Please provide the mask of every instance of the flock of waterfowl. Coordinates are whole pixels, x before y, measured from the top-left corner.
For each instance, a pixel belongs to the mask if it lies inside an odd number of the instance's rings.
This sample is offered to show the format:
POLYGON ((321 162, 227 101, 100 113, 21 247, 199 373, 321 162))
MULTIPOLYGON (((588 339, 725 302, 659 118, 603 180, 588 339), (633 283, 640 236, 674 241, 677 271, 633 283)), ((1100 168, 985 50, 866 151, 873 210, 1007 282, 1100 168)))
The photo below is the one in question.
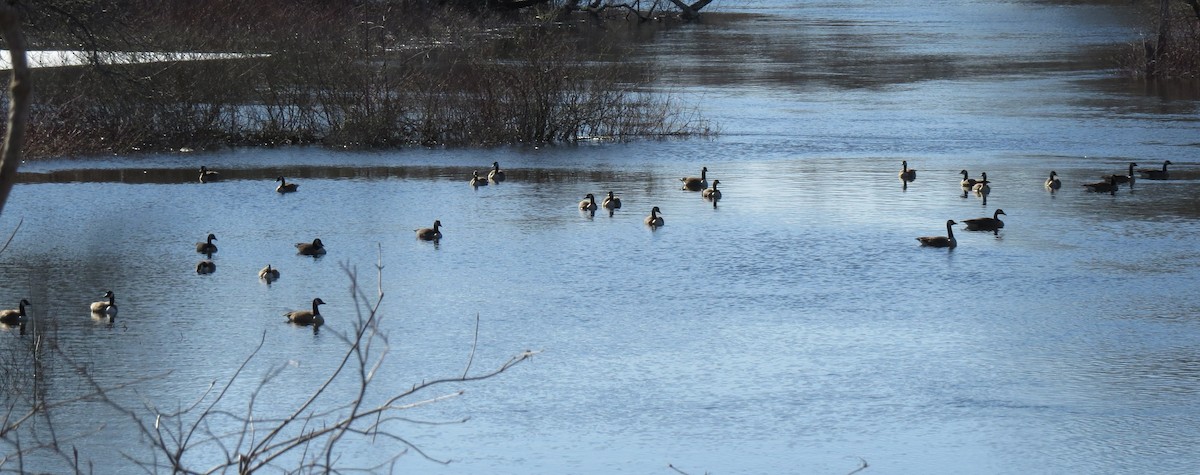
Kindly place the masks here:
MULTIPOLYGON (((1152 180, 1169 180, 1168 166, 1173 163, 1168 159, 1163 164, 1161 169, 1136 169, 1137 163, 1130 163, 1127 174, 1115 174, 1102 176, 1103 181, 1081 185, 1091 192, 1115 194, 1121 184, 1128 184, 1132 189, 1136 180, 1135 173, 1140 174, 1142 178, 1152 180)), ((988 231, 995 232, 1004 227, 1003 221, 999 219, 999 215, 1006 214, 1002 209, 996 209, 993 216, 962 220, 968 231, 988 231)), ((953 233, 953 226, 960 223, 949 219, 946 223, 947 234, 943 236, 925 236, 916 238, 922 246, 954 249, 957 245, 957 241, 953 233)), ((978 195, 985 196, 990 193, 991 187, 986 173, 982 173, 979 179, 971 178, 969 172, 965 169, 959 172, 962 176, 960 183, 964 193, 971 191, 978 195)), ((1062 184, 1055 171, 1051 171, 1048 178, 1043 185, 1053 193, 1061 188, 1062 184)), ((899 177, 905 184, 916 179, 916 170, 908 168, 907 162, 903 161, 899 177)))
MULTIPOLYGON (((1088 191, 1114 194, 1122 183, 1133 187, 1136 181, 1135 174, 1150 180, 1169 180, 1168 165, 1173 164, 1167 159, 1160 169, 1137 169, 1137 163, 1130 163, 1127 174, 1105 175, 1100 182, 1082 184, 1088 191)), ((703 167, 699 176, 680 177, 683 190, 698 191, 715 205, 722 195, 717 187, 720 181, 714 179, 710 188, 707 177, 708 167, 703 167)), ((195 267, 196 274, 209 274, 215 272, 216 266, 211 257, 217 252, 216 235, 209 233, 205 240, 195 244, 195 251, 206 256, 195 267)), ((325 303, 319 298, 313 298, 311 310, 298 310, 286 312, 287 321, 295 324, 319 326, 325 322, 318 307, 325 303)), ((601 208, 611 212, 622 207, 621 199, 608 190, 606 197, 598 204, 594 194, 587 194, 578 206, 581 211, 592 213, 601 208)), ((968 231, 987 231, 996 232, 1005 226, 999 216, 1007 213, 997 208, 992 216, 962 220, 968 231)), ((958 245, 953 232, 953 226, 959 223, 954 220, 946 220, 946 236, 925 236, 916 238, 922 246, 953 249, 958 245)), ((110 290, 104 293, 104 299, 91 303, 89 309, 94 317, 113 319, 118 314, 114 293, 110 290)), ((991 188, 986 172, 977 179, 971 177, 967 170, 962 170, 960 184, 965 194, 969 191, 986 197, 991 188)), ((0 324, 18 325, 26 322, 26 307, 31 305, 27 299, 22 299, 16 309, 0 310, 0 324)), ((507 177, 496 161, 485 178, 475 171, 469 181, 471 186, 476 187, 504 181, 507 177)), ((298 255, 318 257, 327 253, 320 238, 310 241, 295 244, 298 255)), ((442 237, 440 220, 434 220, 432 227, 415 229, 416 238, 427 241, 439 241, 442 237)), ((665 225, 659 206, 653 206, 643 222, 653 229, 665 225)), ((280 277, 280 271, 269 264, 257 272, 260 279, 269 284, 280 277)), ((915 180, 917 171, 908 167, 907 161, 903 161, 898 177, 906 184, 915 180)), ((275 191, 279 193, 292 193, 298 190, 298 184, 287 182, 282 175, 275 179, 279 184, 275 191)), ((199 179, 202 184, 220 180, 220 173, 201 166, 199 179)), ((1052 192, 1061 188, 1062 183, 1054 170, 1043 185, 1052 192)))

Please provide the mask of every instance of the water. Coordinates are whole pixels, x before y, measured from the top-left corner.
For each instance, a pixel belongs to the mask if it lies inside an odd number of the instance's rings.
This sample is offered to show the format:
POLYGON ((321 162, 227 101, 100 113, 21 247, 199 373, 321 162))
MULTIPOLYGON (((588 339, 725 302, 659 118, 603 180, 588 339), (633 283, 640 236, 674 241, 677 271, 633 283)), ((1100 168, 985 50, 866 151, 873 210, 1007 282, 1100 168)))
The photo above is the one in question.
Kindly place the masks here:
MULTIPOLYGON (((1198 461, 1193 449, 1200 440, 1197 241, 1196 99, 1163 98, 1111 78, 1101 59, 1133 36, 1125 6, 965 1, 756 3, 725 6, 748 14, 657 33, 664 84, 721 126, 717 139, 479 150, 410 150, 354 153, 314 149, 271 149, 28 163, 0 222, 3 231, 25 222, 0 260, 0 287, 12 304, 29 297, 38 325, 54 328, 65 356, 50 360, 48 391, 62 400, 84 392, 75 363, 104 386, 148 378, 113 395, 143 416, 191 404, 214 381, 221 386, 262 341, 263 345, 220 407, 242 414, 253 394, 259 419, 285 415, 340 362, 356 310, 345 267, 356 269, 364 293, 374 296, 376 260, 382 262, 382 325, 390 346, 369 402, 419 381, 493 368, 525 349, 541 350, 533 360, 485 382, 435 388, 420 399, 467 389, 462 397, 409 410, 403 416, 420 421, 471 420, 453 425, 394 424, 391 429, 446 466, 409 452, 394 468, 422 473, 672 473, 669 463, 689 473, 850 473, 866 459, 871 473, 1189 473, 1198 461), (952 251, 919 248, 914 237, 945 234, 945 220, 990 216, 998 206, 1008 212, 999 235, 954 230, 960 246, 952 251), (1149 169, 1172 160, 1172 181, 1141 180, 1115 195, 1085 193, 1079 185, 1125 169, 1131 160, 1149 169), (679 188, 679 177, 697 174, 702 165, 723 185, 718 207, 679 188), (328 325, 318 333, 283 323, 282 312, 306 307, 321 296, 328 325), (623 210, 587 216, 575 208, 582 195, 610 190, 624 198, 623 210), (215 275, 196 276, 193 246, 211 231, 218 236, 215 275), (113 288, 122 312, 114 323, 90 319, 84 307, 113 288), (471 190, 466 178, 498 160, 509 173, 506 183, 471 190), (959 169, 993 181, 987 200, 959 190, 959 169), (296 256, 292 244, 319 237, 330 251, 321 259, 296 256), (436 244, 415 240, 413 230, 441 219, 446 237, 436 244), (222 183, 192 183, 200 163, 225 173, 222 183), (282 270, 281 280, 267 287, 254 276, 268 262, 282 270), (651 206, 661 207, 667 225, 652 231, 641 223, 651 206), (273 179, 281 174, 301 185, 298 194, 277 195, 273 179), (1051 194, 1041 186, 1051 169, 1059 172, 1064 188, 1051 194), (896 177, 903 159, 919 172, 905 187, 896 177), (267 385, 256 385, 272 368, 284 368, 267 385), (478 348, 470 357, 478 317, 478 348)), ((90 402, 67 405, 56 412, 57 432, 99 434, 71 443, 103 473, 139 472, 120 452, 146 457, 145 440, 122 415, 90 402)), ((336 452, 353 466, 368 466, 403 448, 397 441, 355 439, 336 452)), ((343 404, 354 397, 352 380, 337 380, 325 405, 343 404)), ((0 350, 17 355, 32 336, 0 332, 0 350)), ((190 460, 205 468, 221 450, 206 444, 190 460)), ((221 416, 213 431, 237 430, 241 423, 221 416)), ((37 458, 38 470, 63 471, 59 462, 37 458)))

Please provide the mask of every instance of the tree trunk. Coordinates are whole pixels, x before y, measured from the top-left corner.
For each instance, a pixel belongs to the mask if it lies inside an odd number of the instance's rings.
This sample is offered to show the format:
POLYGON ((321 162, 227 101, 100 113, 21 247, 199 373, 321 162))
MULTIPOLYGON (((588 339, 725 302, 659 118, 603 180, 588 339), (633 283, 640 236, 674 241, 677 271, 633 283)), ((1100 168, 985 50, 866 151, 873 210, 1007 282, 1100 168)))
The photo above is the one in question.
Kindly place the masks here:
POLYGON ((0 160, 0 210, 1 212, 15 183, 18 168, 21 161, 21 152, 30 103, 30 96, 32 91, 31 76, 26 57, 26 47, 23 35, 21 34, 19 13, 10 3, 0 3, 0 32, 8 44, 13 74, 10 86, 10 107, 6 135, 0 160))

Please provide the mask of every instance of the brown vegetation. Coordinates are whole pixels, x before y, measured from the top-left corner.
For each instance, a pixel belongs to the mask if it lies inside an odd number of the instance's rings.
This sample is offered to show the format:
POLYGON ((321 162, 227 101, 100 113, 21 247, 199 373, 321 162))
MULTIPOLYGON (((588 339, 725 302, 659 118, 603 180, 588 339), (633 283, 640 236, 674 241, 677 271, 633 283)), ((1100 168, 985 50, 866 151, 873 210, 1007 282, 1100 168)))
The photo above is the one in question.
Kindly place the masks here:
MULTIPOLYGON (((103 64, 103 56, 92 56, 92 66, 37 70, 39 93, 30 118, 28 150, 32 157, 143 150, 307 143, 354 147, 570 142, 586 138, 624 139, 708 133, 707 125, 664 95, 643 90, 652 78, 653 64, 630 57, 628 43, 606 37, 601 28, 566 28, 562 22, 532 12, 515 16, 431 6, 421 2, 286 2, 279 0, 243 2, 229 0, 209 2, 122 2, 126 9, 68 33, 32 21, 30 38, 44 49, 83 44, 99 51, 222 52, 254 55, 236 59, 155 62, 123 66, 103 64)), ((637 27, 614 17, 605 26, 637 27)), ((43 12, 36 20, 56 20, 43 12)))
POLYGON ((1146 27, 1151 33, 1144 37, 1139 42, 1131 44, 1126 54, 1119 59, 1121 70, 1133 77, 1151 79, 1182 79, 1195 80, 1200 79, 1200 3, 1195 0, 1176 1, 1172 0, 1159 0, 1152 2, 1151 11, 1145 16, 1153 20, 1153 25, 1146 27))

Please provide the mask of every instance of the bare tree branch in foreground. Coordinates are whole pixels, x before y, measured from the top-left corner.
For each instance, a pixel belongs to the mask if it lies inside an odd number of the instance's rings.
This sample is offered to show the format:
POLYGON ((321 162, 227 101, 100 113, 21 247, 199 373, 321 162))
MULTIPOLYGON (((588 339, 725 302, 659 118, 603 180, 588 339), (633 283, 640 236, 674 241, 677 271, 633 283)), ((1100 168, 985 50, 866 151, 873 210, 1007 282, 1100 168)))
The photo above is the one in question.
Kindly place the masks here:
MULTIPOLYGON (((24 414, 11 405, 0 416, 0 446, 9 446, 9 454, 0 453, 0 471, 9 470, 5 463, 15 463, 23 471, 23 458, 38 451, 59 459, 80 474, 93 471, 81 465, 78 454, 67 449, 72 442, 96 434, 55 434, 52 429, 52 409, 81 401, 97 401, 132 422, 142 444, 120 450, 120 456, 149 473, 166 472, 190 474, 223 473, 253 473, 265 468, 287 471, 322 472, 353 470, 379 471, 410 451, 436 463, 450 463, 425 452, 397 431, 397 424, 454 424, 466 422, 467 418, 448 421, 420 421, 401 416, 404 411, 456 398, 465 392, 461 389, 429 394, 438 386, 479 381, 492 378, 533 357, 537 351, 522 351, 491 370, 471 374, 479 328, 464 370, 460 375, 423 381, 408 388, 370 390, 389 350, 388 339, 380 327, 380 308, 384 295, 380 285, 374 298, 359 288, 357 270, 345 263, 341 266, 349 279, 357 317, 348 331, 315 327, 315 331, 331 332, 348 346, 337 365, 295 406, 270 416, 257 403, 272 381, 290 367, 287 363, 269 367, 250 392, 243 406, 231 397, 265 343, 265 335, 225 383, 212 382, 193 402, 169 411, 142 397, 141 405, 132 406, 117 395, 131 391, 136 394, 141 383, 164 376, 159 374, 117 386, 106 386, 81 369, 85 394, 69 401, 33 405, 24 414), (350 439, 366 443, 387 442, 392 450, 382 456, 388 459, 373 467, 342 467, 357 460, 339 461, 340 442, 350 439), (36 444, 23 441, 21 437, 37 437, 36 444), (354 395, 347 403, 347 385, 354 395), (368 406, 369 399, 383 402, 368 406), (42 422, 31 427, 29 421, 42 422)), ((382 279, 382 263, 376 263, 377 278, 382 279)), ((84 368, 83 364, 69 361, 71 367, 84 368)), ((270 407, 277 408, 281 401, 273 399, 270 407)))

